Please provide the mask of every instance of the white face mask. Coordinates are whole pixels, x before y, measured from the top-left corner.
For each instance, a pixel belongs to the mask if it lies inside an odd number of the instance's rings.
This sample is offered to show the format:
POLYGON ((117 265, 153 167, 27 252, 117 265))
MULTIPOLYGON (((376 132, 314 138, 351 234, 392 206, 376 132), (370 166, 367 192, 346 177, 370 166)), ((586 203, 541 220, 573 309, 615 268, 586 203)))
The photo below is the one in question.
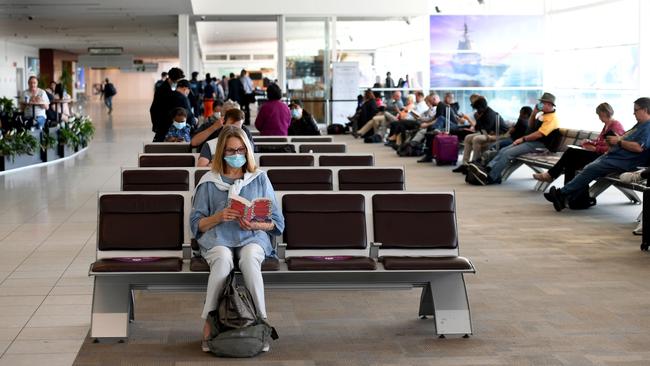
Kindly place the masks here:
POLYGON ((184 120, 182 121, 174 121, 173 123, 174 127, 178 129, 182 129, 186 127, 186 121, 184 120))
POLYGON ((171 90, 174 91, 176 90, 177 84, 178 83, 172 83, 171 86, 171 90))
POLYGON ((221 118, 221 112, 214 112, 213 114, 214 118, 219 119, 221 118))

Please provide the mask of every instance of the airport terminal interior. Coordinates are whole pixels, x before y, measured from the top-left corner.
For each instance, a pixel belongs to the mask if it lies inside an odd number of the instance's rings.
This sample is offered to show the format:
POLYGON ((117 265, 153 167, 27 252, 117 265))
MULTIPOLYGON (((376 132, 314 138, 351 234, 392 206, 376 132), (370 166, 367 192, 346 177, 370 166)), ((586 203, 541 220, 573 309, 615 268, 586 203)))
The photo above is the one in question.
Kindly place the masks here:
MULTIPOLYGON (((477 177, 486 164, 468 165, 468 176, 451 170, 462 166, 466 132, 454 147, 456 161, 426 158, 438 141, 457 134, 430 135, 418 106, 433 114, 453 95, 458 104, 453 113, 469 120, 460 129, 473 127, 483 111, 474 94, 500 116, 506 129, 517 122, 522 107, 557 116, 563 147, 531 149, 533 159, 558 157, 588 136, 595 138, 604 126, 596 108, 606 102, 624 130, 602 157, 635 143, 645 155, 645 145, 631 140, 650 116, 650 82, 650 29, 643 14, 650 14, 650 2, 639 0, 391 0, 314 2, 295 0, 233 2, 200 0, 162 0, 153 2, 73 0, 0 1, 0 238, 0 366, 35 365, 404 365, 602 365, 615 366, 650 365, 650 281, 650 257, 641 222, 646 181, 625 182, 618 174, 648 166, 641 163, 591 184, 596 204, 585 209, 557 208, 564 175, 549 183, 533 177, 553 166, 512 160, 500 184, 468 184, 466 176, 477 177), (378 252, 410 259, 467 259, 466 267, 407 267, 391 271, 387 259, 373 259, 371 241, 386 229, 370 223, 379 217, 372 196, 388 192, 372 186, 352 190, 365 198, 365 221, 360 221, 365 260, 372 262, 372 271, 344 266, 355 254, 334 245, 330 251, 297 246, 293 255, 317 262, 339 262, 335 270, 304 269, 291 271, 291 261, 280 258, 279 271, 264 271, 267 320, 280 336, 267 342, 271 349, 250 358, 223 358, 202 350, 203 312, 209 268, 192 274, 189 261, 206 252, 190 249, 191 188, 163 190, 183 198, 179 251, 183 267, 170 275, 159 269, 141 274, 135 266, 160 261, 160 251, 134 252, 119 244, 121 270, 100 271, 98 263, 113 260, 103 238, 161 237, 165 225, 150 222, 135 233, 131 220, 104 221, 100 197, 112 194, 137 200, 157 192, 124 192, 124 169, 141 170, 147 146, 189 146, 188 142, 153 143, 151 107, 165 88, 188 101, 188 124, 220 120, 208 109, 234 89, 232 81, 242 88, 240 104, 256 145, 256 162, 267 152, 262 120, 272 103, 310 113, 321 135, 342 150, 313 146, 301 153, 301 143, 286 143, 303 155, 370 156, 370 184, 380 182, 384 169, 401 172, 401 195, 439 193, 453 200, 426 220, 390 226, 390 237, 407 238, 419 235, 433 243, 451 240, 453 248, 407 246, 393 253, 386 242, 378 252), (365 121, 379 126, 364 137, 358 133, 368 102, 374 114, 365 121), (407 157, 399 155, 421 129, 433 139, 412 144, 407 157), (206 73, 215 78, 211 98, 204 96, 206 73), (110 290, 121 286, 123 279, 131 284, 121 298, 110 290), (395 117, 396 136, 381 127, 395 117), (389 108, 399 102, 404 109, 391 118, 389 108), (41 89, 51 103, 42 109, 41 89), (272 94, 276 87, 283 94, 277 103, 272 94), (174 81, 177 68, 184 74, 174 81)), ((347 231, 325 221, 303 221, 324 237, 343 238, 347 231)), ((293 212, 286 215, 285 240, 299 231, 293 212)), ((320 211, 310 206, 298 215, 334 213, 334 199, 320 211)), ((332 167, 334 190, 343 185, 342 166, 332 167)), ((346 193, 305 189, 293 188, 305 195, 346 193)), ((536 143, 539 128, 515 144, 536 143)), ((135 200, 127 212, 150 210, 135 200)), ((198 156, 202 141, 194 149, 174 156, 198 156)), ((189 182, 198 184, 192 159, 189 182)), ((166 164, 152 169, 162 172, 179 166, 166 164)), ((481 158, 499 160, 500 149, 481 158)), ((393 219, 416 208, 403 207, 393 219)), ((166 109, 169 129, 177 128, 166 109)), ((260 166, 262 171, 290 168, 260 166)))

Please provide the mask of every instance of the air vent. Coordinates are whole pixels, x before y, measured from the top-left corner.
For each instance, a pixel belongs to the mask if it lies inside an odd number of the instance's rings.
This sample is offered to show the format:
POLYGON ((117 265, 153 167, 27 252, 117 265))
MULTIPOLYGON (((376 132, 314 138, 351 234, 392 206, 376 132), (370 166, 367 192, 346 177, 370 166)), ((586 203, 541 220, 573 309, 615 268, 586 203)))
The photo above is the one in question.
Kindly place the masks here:
POLYGON ((206 56, 206 61, 224 61, 228 60, 228 55, 226 54, 209 54, 207 55, 206 56))
POLYGON ((274 55, 272 54, 256 54, 254 55, 253 56, 253 60, 272 60, 274 59, 274 55))
POLYGON ((252 57, 248 54, 230 54, 229 56, 229 60, 234 61, 250 60, 251 58, 252 57))

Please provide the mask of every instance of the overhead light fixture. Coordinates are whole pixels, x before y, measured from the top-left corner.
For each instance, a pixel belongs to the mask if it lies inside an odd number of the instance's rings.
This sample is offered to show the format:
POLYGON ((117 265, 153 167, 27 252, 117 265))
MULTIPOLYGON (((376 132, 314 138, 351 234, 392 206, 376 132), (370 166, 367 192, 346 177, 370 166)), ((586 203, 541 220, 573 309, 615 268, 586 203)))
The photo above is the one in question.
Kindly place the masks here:
POLYGON ((88 54, 93 55, 121 55, 123 51, 123 47, 88 47, 88 54))

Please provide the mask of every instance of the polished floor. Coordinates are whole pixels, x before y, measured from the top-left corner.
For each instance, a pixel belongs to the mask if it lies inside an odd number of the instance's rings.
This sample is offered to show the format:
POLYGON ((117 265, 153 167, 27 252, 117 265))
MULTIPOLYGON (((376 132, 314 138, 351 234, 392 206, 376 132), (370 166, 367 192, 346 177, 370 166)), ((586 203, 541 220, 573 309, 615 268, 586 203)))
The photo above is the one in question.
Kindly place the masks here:
MULTIPOLYGON (((650 255, 639 250, 640 239, 631 235, 640 207, 628 204, 622 194, 611 189, 599 198, 599 204, 590 210, 557 212, 534 190, 529 170, 521 169, 505 185, 485 187, 468 186, 450 168, 416 164, 414 158, 399 158, 389 149, 377 144, 367 145, 349 136, 337 136, 338 141, 348 142, 350 152, 373 152, 379 165, 406 167, 408 189, 424 191, 455 190, 457 194, 461 253, 474 261, 479 273, 466 276, 475 333, 470 339, 435 339, 431 321, 416 319, 418 291, 268 291, 267 298, 270 321, 278 328, 281 338, 273 344, 271 352, 251 360, 236 360, 240 364, 309 365, 650 365, 650 352, 646 340, 650 327, 650 255)), ((87 108, 97 125, 97 135, 86 152, 63 163, 0 175, 0 365, 182 365, 233 364, 234 360, 217 359, 199 351, 201 294, 139 294, 133 336, 125 344, 93 344, 88 337, 92 284, 87 275, 88 265, 94 260, 97 192, 118 190, 120 166, 134 166, 143 141, 151 140, 147 101, 127 104, 116 99, 114 115, 108 116, 96 102, 87 108)))

